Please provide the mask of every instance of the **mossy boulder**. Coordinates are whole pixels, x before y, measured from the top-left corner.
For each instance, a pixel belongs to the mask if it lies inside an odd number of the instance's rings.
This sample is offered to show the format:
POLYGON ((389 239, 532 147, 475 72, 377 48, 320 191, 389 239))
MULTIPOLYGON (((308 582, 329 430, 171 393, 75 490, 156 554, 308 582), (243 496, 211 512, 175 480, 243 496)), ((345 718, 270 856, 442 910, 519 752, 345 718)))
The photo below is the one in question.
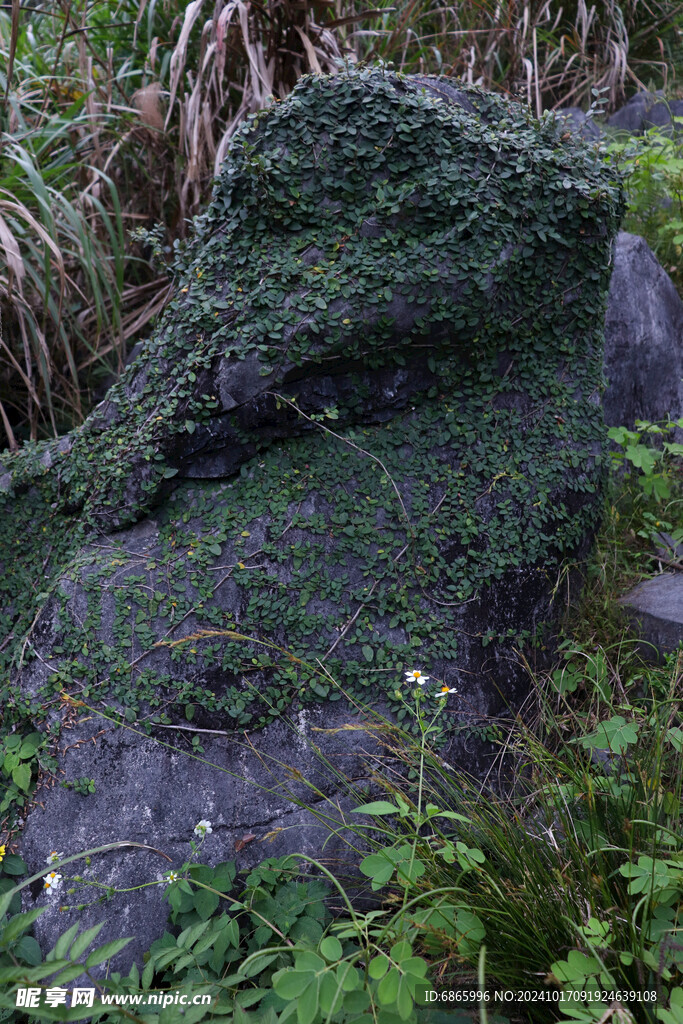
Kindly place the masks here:
MULTIPOLYGON (((417 666, 452 690, 442 706, 444 755, 472 768, 484 764, 489 719, 519 705, 530 685, 517 653, 524 643, 531 659, 562 609, 566 569, 587 551, 599 515, 604 435, 601 408, 603 325, 612 243, 621 211, 620 186, 598 156, 550 116, 538 123, 524 108, 475 89, 434 79, 407 78, 379 67, 302 80, 290 97, 249 122, 236 137, 208 209, 175 260, 176 296, 134 363, 81 428, 64 439, 3 456, 0 483, 4 522, 0 560, 0 650, 11 675, 16 712, 57 725, 64 715, 91 714, 93 734, 113 720, 173 743, 194 727, 255 735, 284 713, 350 696, 405 719, 403 673, 417 666)), ((39 835, 35 811, 26 836, 39 835)), ((223 765, 236 764, 228 743, 223 765)))

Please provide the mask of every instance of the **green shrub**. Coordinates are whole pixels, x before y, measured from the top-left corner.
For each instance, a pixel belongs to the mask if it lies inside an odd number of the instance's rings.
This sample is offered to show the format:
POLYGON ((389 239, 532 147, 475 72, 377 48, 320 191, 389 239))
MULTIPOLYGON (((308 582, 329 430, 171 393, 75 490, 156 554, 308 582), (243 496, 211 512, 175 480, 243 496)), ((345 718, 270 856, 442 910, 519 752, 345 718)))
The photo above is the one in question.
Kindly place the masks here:
POLYGON ((640 137, 625 137, 609 143, 608 151, 625 175, 627 210, 623 225, 624 230, 643 236, 683 295, 683 262, 681 258, 683 242, 683 135, 680 118, 674 133, 668 133, 660 128, 652 128, 640 137))

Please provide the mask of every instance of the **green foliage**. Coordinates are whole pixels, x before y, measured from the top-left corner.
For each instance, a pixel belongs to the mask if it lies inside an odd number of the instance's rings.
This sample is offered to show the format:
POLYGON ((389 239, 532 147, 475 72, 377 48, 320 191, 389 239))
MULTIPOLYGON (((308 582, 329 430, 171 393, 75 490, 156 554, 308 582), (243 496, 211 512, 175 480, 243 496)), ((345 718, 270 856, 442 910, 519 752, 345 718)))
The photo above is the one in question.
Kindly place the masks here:
POLYGON ((674 129, 651 128, 641 137, 630 137, 609 142, 608 151, 624 173, 627 204, 624 229, 645 237, 660 262, 671 276, 679 291, 683 291, 683 278, 681 274, 681 257, 683 238, 683 137, 680 119, 674 119, 674 129))
MULTIPOLYGON (((227 897, 228 911, 203 921, 192 922, 198 896, 191 883, 200 877, 191 872, 169 888, 169 899, 183 929, 176 938, 168 934, 153 945, 142 978, 142 986, 160 982, 165 985, 178 984, 178 978, 210 981, 228 997, 223 1012, 233 1011, 235 1021, 262 1021, 270 1013, 274 1022, 295 1019, 303 1024, 321 1024, 326 1021, 366 1022, 379 1012, 381 1020, 413 1021, 430 1019, 423 1014, 418 1017, 415 1002, 429 987, 426 978, 428 965, 391 921, 373 910, 366 915, 354 913, 350 921, 332 923, 325 901, 329 896, 329 885, 322 879, 299 880, 293 858, 264 861, 227 897)), ((219 865, 215 874, 234 878, 234 866, 219 865)), ((211 869, 200 868, 206 878, 211 869)))
POLYGON ((76 792, 86 796, 90 793, 94 793, 96 790, 94 779, 86 777, 82 777, 72 781, 70 780, 62 781, 61 784, 64 788, 71 788, 76 792))
POLYGON ((56 434, 81 421, 103 379, 121 371, 126 353, 169 299, 166 265, 173 241, 184 235, 187 222, 209 197, 213 175, 222 161, 229 136, 246 114, 264 106, 275 95, 283 98, 306 70, 332 70, 339 50, 333 35, 315 26, 316 5, 277 4, 270 12, 245 2, 233 25, 216 7, 210 50, 217 58, 206 62, 205 37, 191 31, 201 12, 177 0, 141 6, 131 0, 87 0, 38 2, 18 8, 16 21, 7 10, 0 12, 0 85, 5 99, 0 121, 0 250, 5 258, 0 273, 0 436, 11 447, 24 439, 56 434), (165 225, 150 236, 163 273, 150 272, 144 247, 128 232, 141 223, 165 225))
MULTIPOLYGON (((467 993, 477 972, 491 1012, 496 991, 548 992, 548 999, 525 1000, 525 1020, 597 1023, 612 1006, 652 1023, 676 1024, 682 985, 683 828, 681 823, 683 723, 679 685, 680 661, 649 669, 622 651, 615 666, 608 650, 594 651, 567 642, 563 655, 565 667, 538 681, 545 736, 518 726, 505 743, 519 767, 513 797, 497 797, 451 769, 427 743, 445 706, 445 697, 433 702, 422 685, 411 694, 420 740, 406 732, 392 748, 417 770, 415 782, 397 787, 384 781, 385 795, 363 802, 344 821, 370 849, 360 868, 384 902, 370 910, 355 910, 339 882, 313 861, 315 874, 302 875, 305 857, 270 860, 240 877, 231 861, 209 867, 195 862, 198 846, 167 887, 172 929, 152 945, 143 970, 107 980, 107 993, 172 992, 211 993, 213 1005, 191 1008, 196 1022, 216 1013, 235 1023, 367 1024, 371 1021, 441 1022, 429 995, 434 987, 467 993), (347 911, 333 921, 327 906, 335 889, 347 911), (558 685, 565 674, 576 682, 573 691, 558 685)), ((68 959, 81 951, 72 928, 52 955, 68 959)), ((465 998, 449 1007, 450 1019, 471 1020, 465 998)), ((159 1023, 184 1019, 175 1007, 167 1007, 159 1023)), ((25 920, 9 932, 12 941, 24 932, 25 920)), ((7 982, 24 976, 14 966, 7 982)))
MULTIPOLYGON (((648 669, 620 644, 615 664, 609 651, 566 641, 562 653, 564 665, 537 682, 541 721, 535 733, 518 723, 504 744, 518 766, 511 797, 498 797, 451 768, 429 745, 448 700, 423 681, 401 699, 412 708, 419 738, 393 730, 392 751, 405 761, 405 783, 383 781, 384 793, 361 803, 343 822, 369 850, 359 867, 384 902, 365 912, 355 909, 338 881, 314 861, 315 874, 304 875, 305 856, 265 861, 244 877, 230 861, 211 867, 196 862, 200 844, 167 885, 171 929, 150 948, 142 973, 135 967, 125 979, 115 974, 104 983, 107 994, 175 992, 212 995, 211 1006, 192 1006, 192 1021, 218 1014, 235 1024, 299 1021, 309 1024, 370 1024, 370 1020, 442 1024, 428 994, 434 989, 467 992, 475 970, 490 1001, 497 990, 548 991, 549 999, 525 1000, 525 1020, 597 1023, 612 1006, 652 1023, 677 1024, 683 980, 683 927, 682 716, 679 659, 648 669), (334 921, 327 906, 335 890, 347 911, 334 921)), ((10 988, 1 1005, 11 1006, 16 984, 37 983, 58 969, 63 980, 84 970, 74 962, 95 938, 94 929, 77 936, 75 926, 62 937, 44 963, 25 936, 33 917, 9 918, 0 940, 14 957, 2 977, 10 988)), ((174 1004, 149 1019, 162 1024, 186 1019, 174 1004)), ((89 972, 118 948, 115 942, 88 956, 89 972)), ((464 1001, 449 1008, 450 1019, 471 1020, 464 1001)), ((20 859, 8 855, 3 863, 15 876, 26 870, 20 859)), ((116 1021, 118 1013, 102 1005, 97 1016, 116 1021)), ((7 909, 10 915, 20 910, 16 893, 7 909)))
MULTIPOLYGON (((683 429, 683 419, 675 421, 668 421, 664 424, 636 421, 635 430, 629 430, 623 427, 613 427, 608 430, 608 436, 619 448, 611 454, 613 461, 618 468, 627 468, 632 473, 631 467, 641 471, 635 482, 647 498, 653 497, 657 502, 671 498, 674 489, 679 482, 679 471, 683 454, 683 444, 664 439, 676 429, 683 429), (649 445, 642 441, 651 441, 649 445)), ((683 538, 683 529, 679 534, 683 538)))
MULTIPOLYGON (((168 212, 167 174, 154 162, 154 188, 151 173, 153 136, 134 100, 145 76, 143 39, 150 48, 154 37, 137 28, 138 4, 110 5, 117 33, 101 32, 102 3, 32 4, 23 8, 16 24, 5 11, 0 12, 0 50, 4 69, 0 81, 5 100, 0 120, 0 247, 5 257, 0 275, 0 435, 12 447, 22 439, 56 434, 81 421, 90 401, 89 389, 122 367, 128 341, 144 328, 163 302, 166 278, 155 278, 128 244, 125 229, 138 218, 168 212), (74 33, 83 41, 76 47, 74 33)), ((154 17, 145 20, 151 30, 154 17)))
MULTIPOLYGON (((181 867, 181 877, 166 888, 176 934, 166 933, 150 949, 141 975, 136 966, 125 979, 115 973, 103 982, 95 969, 123 948, 128 939, 106 943, 78 963, 96 937, 102 924, 78 934, 78 924, 69 928, 43 960, 35 940, 24 935, 41 909, 0 922, 0 948, 8 949, 8 967, 0 961, 0 977, 9 990, 0 995, 0 1007, 14 1008, 16 985, 60 987, 85 972, 111 1000, 147 993, 155 1001, 172 992, 160 1015, 145 1013, 145 1020, 167 1024, 189 1020, 197 1022, 218 1014, 228 1022, 281 1022, 365 1024, 371 1020, 440 1024, 441 1016, 415 1006, 430 988, 426 978, 429 964, 381 913, 353 914, 351 921, 333 925, 326 904, 331 886, 321 877, 303 878, 294 858, 268 859, 244 877, 237 878, 234 863, 227 862, 212 868, 189 861, 181 867), (177 991, 193 996, 210 995, 206 1004, 187 1009, 172 998, 177 991), (203 897, 213 897, 209 907, 203 897)), ((65 1008, 46 1009, 43 1002, 35 1020, 125 1019, 126 1010, 112 1010, 98 999, 93 1008, 79 1013, 65 1008)))
POLYGON ((33 775, 31 761, 35 759, 38 751, 45 746, 44 738, 40 733, 32 732, 25 736, 15 733, 4 736, 0 742, 0 756, 2 760, 3 793, 0 805, 0 814, 5 813, 13 803, 22 807, 25 796, 31 792, 33 775))
MULTIPOLYGON (((21 915, 21 898, 19 893, 14 893, 5 914, 0 919, 0 978, 7 968, 15 964, 34 966, 42 962, 42 955, 37 942, 28 933, 34 921, 41 911, 36 910, 21 915)), ((27 869, 25 862, 18 855, 6 854, 0 859, 0 895, 4 895, 14 889, 18 878, 26 873, 27 869)))
MULTIPOLYGON (((442 961, 450 984, 457 985, 466 964, 475 967, 482 942, 486 944, 487 976, 492 987, 539 989, 539 978, 546 974, 567 994, 559 1001, 563 1020, 599 1021, 613 1000, 639 1014, 637 1020, 667 1020, 675 1014, 683 979, 681 901, 683 886, 680 660, 671 659, 668 667, 644 669, 635 657, 622 652, 620 665, 612 665, 608 651, 591 652, 568 642, 564 652, 565 667, 549 674, 545 741, 520 726, 506 737, 506 750, 516 749, 519 768, 514 799, 483 795, 476 784, 450 770, 423 748, 414 748, 407 761, 421 767, 421 788, 358 808, 372 817, 378 847, 360 866, 378 888, 388 885, 394 893, 391 905, 403 901, 410 921, 425 928, 421 936, 435 970, 442 961), (458 813, 439 813, 443 806, 458 808, 458 813), (604 1002, 599 993, 616 993, 604 1002), (449 818, 458 822, 448 833, 449 818)), ((526 1006, 530 1021, 556 1019, 541 1001, 526 1006)))
MULTIPOLYGON (((23 1014, 17 1007, 16 993, 17 987, 38 989, 46 984, 58 988, 81 976, 85 968, 89 970, 108 961, 128 944, 130 939, 119 939, 108 942, 88 953, 85 964, 78 962, 92 944, 103 927, 103 923, 80 933, 76 923, 60 937, 52 950, 43 955, 36 939, 29 933, 36 919, 44 913, 47 908, 39 908, 21 913, 21 889, 33 881, 35 876, 21 883, 20 878, 28 872, 25 862, 16 855, 8 854, 0 860, 0 896, 3 908, 0 918, 0 1021, 16 1022, 23 1014)), ((100 1019, 105 1011, 101 1006, 93 1009, 83 1007, 69 1010, 68 1020, 100 1019)), ((64 1020, 64 1008, 43 1008, 44 1012, 37 1016, 31 1015, 31 1020, 64 1020)))
MULTIPOLYGON (((402 714, 392 680, 428 645, 436 677, 445 678, 463 651, 463 637, 453 623, 467 602, 521 567, 536 566, 540 588, 594 528, 603 436, 598 410, 587 398, 600 381, 601 317, 609 268, 608 239, 620 215, 619 183, 594 152, 567 138, 552 118, 537 124, 523 109, 475 89, 464 90, 476 113, 424 94, 421 87, 381 67, 308 80, 237 134, 210 206, 173 262, 179 290, 138 361, 111 390, 107 405, 63 442, 28 446, 5 460, 9 491, 0 502, 12 511, 0 542, 3 663, 14 673, 35 655, 27 633, 50 607, 60 635, 30 715, 40 715, 58 696, 73 691, 89 706, 111 705, 125 721, 198 722, 198 708, 229 728, 265 724, 292 703, 339 697, 329 678, 354 694, 382 694, 402 714), (222 408, 215 375, 229 367, 323 369, 328 362, 351 359, 358 367, 336 412, 343 436, 326 427, 331 411, 276 392, 261 396, 286 434, 302 432, 281 447, 222 408), (102 528, 131 523, 178 484, 178 452, 219 421, 229 429, 240 485, 181 484, 158 517, 159 534, 140 562, 96 539, 102 528), (373 372, 416 364, 427 374, 424 389, 389 422, 365 425, 373 372), (220 598, 234 586, 249 630, 238 633, 220 598), (115 608, 111 634, 102 627, 102 589, 110 589, 115 608), (88 603, 79 619, 66 595, 74 585, 88 603), (397 326, 398 309, 416 309, 412 325, 397 326), (572 282, 581 286, 581 301, 564 302, 572 282), (334 617, 318 609, 318 597, 333 601, 334 617), (324 660, 328 679, 309 667, 324 660), (204 682, 219 673, 220 689, 204 682), (188 640, 176 642, 181 621, 188 640)), ((497 642, 510 651, 525 638, 512 626, 497 642)), ((491 642, 489 633, 465 639, 473 647, 491 642)))
POLYGON ((13 824, 16 813, 26 806, 41 770, 53 768, 55 764, 54 758, 49 753, 51 744, 50 737, 34 730, 21 716, 14 713, 9 705, 9 696, 5 690, 5 699, 8 703, 5 707, 4 721, 0 720, 0 813, 8 824, 13 824), (17 717, 20 724, 17 729, 17 717))
MULTIPOLYGON (((616 471, 608 488, 608 500, 596 551, 589 565, 580 614, 574 615, 575 627, 587 645, 599 643, 606 647, 618 644, 623 637, 624 624, 621 609, 613 599, 614 595, 620 596, 655 571, 678 567, 680 558, 677 546, 683 538, 681 523, 683 464, 679 445, 671 440, 673 422, 655 424, 638 421, 634 429, 614 428, 609 431, 613 444, 610 462, 616 471)), ((558 685, 576 690, 575 679, 565 668, 558 679, 558 685)), ((595 672, 604 676, 607 669, 599 664, 599 653, 592 657, 595 672)), ((643 685, 649 685, 651 674, 645 673, 643 685)), ((613 690, 619 679, 607 680, 613 690)), ((577 665, 578 680, 583 670, 581 665, 577 665)))

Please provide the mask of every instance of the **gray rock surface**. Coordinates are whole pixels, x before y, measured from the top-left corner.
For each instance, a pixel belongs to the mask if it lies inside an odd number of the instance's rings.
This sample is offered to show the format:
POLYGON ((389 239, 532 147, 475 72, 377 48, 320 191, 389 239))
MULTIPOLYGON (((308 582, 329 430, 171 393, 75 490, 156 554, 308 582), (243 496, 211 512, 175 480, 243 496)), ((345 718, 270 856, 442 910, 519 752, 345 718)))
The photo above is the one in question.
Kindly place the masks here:
POLYGON ((643 652, 656 660, 676 650, 683 641, 683 572, 661 574, 640 584, 619 600, 624 611, 643 640, 643 652))
POLYGON ((620 231, 615 244, 614 261, 605 324, 605 370, 608 386, 602 400, 606 425, 632 427, 636 419, 652 421, 664 420, 669 416, 677 420, 683 413, 683 304, 673 284, 643 238, 620 231))
POLYGON ((578 107, 567 107, 559 108, 554 112, 557 116, 565 119, 569 130, 590 142, 597 142, 605 137, 605 128, 640 136, 650 129, 656 127, 668 134, 683 129, 683 100, 665 100, 662 92, 653 93, 641 90, 628 100, 625 104, 605 121, 600 116, 596 119, 589 113, 578 107))
POLYGON ((177 869, 191 857, 190 840, 198 841, 193 829, 200 820, 210 820, 213 832, 204 839, 198 862, 214 864, 234 860, 238 871, 247 870, 264 859, 296 852, 317 857, 342 878, 349 875, 349 857, 343 825, 330 841, 329 821, 339 821, 358 801, 339 791, 336 771, 361 781, 378 755, 378 740, 364 731, 345 706, 334 704, 299 710, 293 717, 276 721, 261 734, 201 734, 203 753, 194 752, 186 734, 157 730, 157 738, 146 738, 128 727, 117 728, 98 717, 83 715, 62 732, 59 780, 37 792, 38 807, 32 812, 22 836, 22 856, 37 869, 54 849, 65 857, 104 844, 126 841, 150 845, 154 850, 130 849, 94 855, 89 866, 82 861, 63 867, 64 881, 60 891, 49 896, 35 882, 26 904, 49 908, 35 924, 36 937, 47 950, 59 934, 78 921, 81 931, 105 919, 97 944, 132 935, 133 941, 113 959, 111 967, 126 972, 133 959, 142 967, 142 954, 162 932, 169 908, 164 898, 165 883, 156 881, 166 870, 177 869), (93 780, 96 792, 84 795, 60 784, 86 777, 93 780), (131 891, 114 894, 103 903, 105 887, 131 891), (322 734, 328 764, 318 753, 322 734), (300 809, 295 801, 304 801, 312 811, 300 809))
POLYGON ((669 131, 673 129, 673 119, 683 117, 683 100, 675 100, 665 101, 661 93, 651 93, 644 90, 636 94, 619 110, 614 113, 607 121, 609 127, 635 134, 641 134, 650 128, 655 127, 663 128, 669 131))

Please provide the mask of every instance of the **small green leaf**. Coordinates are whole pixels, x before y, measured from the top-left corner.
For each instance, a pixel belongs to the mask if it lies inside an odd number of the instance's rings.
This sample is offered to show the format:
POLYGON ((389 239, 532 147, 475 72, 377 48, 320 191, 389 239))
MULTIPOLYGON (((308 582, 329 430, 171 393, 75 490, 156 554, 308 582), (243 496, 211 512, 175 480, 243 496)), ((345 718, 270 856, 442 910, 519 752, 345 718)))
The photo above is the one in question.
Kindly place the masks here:
POLYGON ((295 963, 296 969, 311 972, 323 972, 326 968, 325 961, 312 951, 305 951, 296 955, 295 963))
POLYGON ((412 953, 412 948, 409 942, 402 940, 393 945, 390 951, 390 956, 392 960, 396 962, 411 957, 412 953))
POLYGON ((336 1014, 341 1008, 343 1000, 344 994, 333 972, 328 972, 320 978, 319 991, 320 1011, 330 1019, 332 1014, 336 1014))
POLYGON ((339 961, 343 954, 343 950, 341 942, 335 937, 331 936, 327 936, 320 944, 319 949, 320 953, 327 961, 334 962, 339 961))
POLYGON ((29 765, 25 763, 20 764, 12 770, 12 778, 16 785, 21 789, 28 791, 31 779, 31 770, 29 765))
POLYGON ((90 953, 86 960, 85 964, 86 968, 90 968, 110 959, 132 941, 132 937, 109 941, 90 953))
POLYGON ((27 873, 27 865, 21 857, 15 854, 7 854, 2 862, 2 868, 5 874, 16 876, 22 875, 27 873))
POLYGON ((371 978, 375 980, 379 980, 386 974, 392 962, 383 954, 379 954, 372 959, 368 966, 368 973, 371 978))
POLYGON ((205 889, 199 889, 195 895, 194 900, 194 905, 197 912, 203 921, 207 921, 218 907, 219 903, 219 899, 218 895, 205 889))
POLYGON ((5 926, 0 935, 0 941, 4 947, 10 944, 32 925, 35 920, 44 912, 46 908, 38 908, 12 917, 8 924, 5 926))
POLYGON ((379 981, 377 993, 380 1002, 385 1005, 391 1004, 395 1002, 398 994, 401 977, 397 969, 393 966, 390 971, 379 981))
POLYGON ((19 756, 22 759, 27 759, 32 758, 43 741, 43 737, 38 733, 32 733, 25 738, 21 745, 19 756))
POLYGON ((677 752, 683 753, 683 730, 679 727, 672 727, 667 730, 666 735, 667 740, 669 741, 677 752))
POLYGON ((354 813, 362 813, 379 816, 399 813, 399 809, 396 804, 381 800, 362 805, 356 808, 352 809, 354 813))
POLYGON ((404 976, 402 976, 399 983, 399 987, 396 999, 397 1008, 399 1016, 402 1020, 406 1020, 411 1016, 414 1005, 411 989, 408 979, 404 976))
POLYGON ((363 859, 360 865, 360 869, 362 873, 373 880, 372 884, 375 889, 380 887, 389 881, 394 875, 396 868, 395 863, 386 856, 381 853, 379 854, 373 854, 363 859))
POLYGON ((144 967, 141 980, 141 985, 143 989, 148 989, 151 985, 155 971, 155 961, 151 958, 144 967))
POLYGON ((361 976, 359 970, 351 964, 344 962, 338 965, 336 972, 338 983, 344 992, 348 992, 352 991, 361 985, 361 976))
POLYGON ((297 999, 309 984, 312 977, 311 973, 307 971, 300 971, 289 968, 285 968, 275 973, 272 978, 273 989, 277 995, 284 999, 297 999))
POLYGON ((79 929, 78 923, 75 923, 65 932, 58 939, 52 951, 48 954, 48 958, 55 959, 61 959, 67 956, 69 948, 79 929))
POLYGON ((318 1014, 319 1002, 319 978, 314 978, 300 996, 297 1005, 297 1016, 298 1024, 312 1024, 318 1014))
POLYGON ((99 924, 94 926, 80 934, 75 940, 71 947, 70 954, 71 959, 76 960, 88 948, 98 935, 104 925, 104 921, 99 924))
POLYGON ((13 955, 19 959, 32 966, 36 966, 42 963, 42 953, 38 942, 31 936, 23 935, 14 947, 12 951, 13 955))

